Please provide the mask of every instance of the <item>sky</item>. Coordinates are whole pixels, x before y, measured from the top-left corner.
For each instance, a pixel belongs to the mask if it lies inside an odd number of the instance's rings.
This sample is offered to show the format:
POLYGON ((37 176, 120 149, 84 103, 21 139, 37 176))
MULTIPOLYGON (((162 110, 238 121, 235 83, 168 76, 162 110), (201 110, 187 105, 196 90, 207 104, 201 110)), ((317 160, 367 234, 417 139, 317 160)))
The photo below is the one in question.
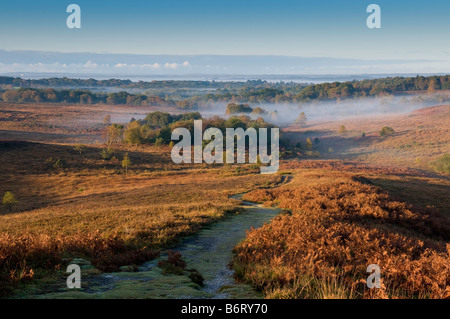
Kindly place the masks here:
POLYGON ((230 60, 225 56, 260 56, 268 59, 258 59, 260 73, 367 73, 403 72, 408 73, 450 73, 450 0, 419 1, 415 0, 317 0, 313 1, 291 0, 233 0, 221 1, 207 0, 122 1, 112 0, 104 1, 18 0, 2 3, 0 11, 0 73, 15 72, 126 72, 169 73, 236 72, 258 72, 258 67, 246 68, 246 63, 239 60, 230 60), (81 6, 81 29, 69 29, 66 25, 67 14, 66 9, 71 2, 81 6), (366 9, 371 2, 381 6, 381 29, 369 29, 366 24, 367 14, 366 9), (290 68, 284 66, 285 56, 303 58, 325 58, 310 69, 295 64, 290 68), (92 53, 83 61, 72 62, 73 55, 66 54, 53 55, 53 61, 38 61, 42 54, 35 51, 67 53, 92 53), (28 60, 15 61, 4 57, 10 52, 28 50, 28 60), (200 59, 195 63, 189 60, 195 56, 221 56, 225 58, 215 60, 213 65, 200 59), (148 56, 144 63, 135 56, 148 56), (116 59, 104 59, 107 54, 116 59), (275 61, 273 56, 279 56, 281 61, 275 61), (171 59, 161 56, 179 56, 171 59))

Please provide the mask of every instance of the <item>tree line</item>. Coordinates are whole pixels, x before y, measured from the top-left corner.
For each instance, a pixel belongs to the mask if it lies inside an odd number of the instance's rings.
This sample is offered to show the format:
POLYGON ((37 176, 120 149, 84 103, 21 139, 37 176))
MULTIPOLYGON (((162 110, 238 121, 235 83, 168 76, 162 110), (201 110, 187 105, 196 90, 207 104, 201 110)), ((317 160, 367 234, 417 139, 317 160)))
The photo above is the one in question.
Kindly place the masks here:
MULTIPOLYGON (((46 102, 55 103, 105 104, 118 105, 143 106, 161 106, 174 107, 182 109, 194 109, 214 103, 224 102, 243 103, 297 103, 315 100, 331 100, 399 94, 418 91, 432 93, 441 90, 450 90, 450 75, 436 76, 397 77, 369 80, 327 83, 307 85, 298 83, 271 83, 264 81, 228 82, 217 84, 220 88, 212 93, 193 93, 192 97, 178 99, 167 95, 152 95, 140 93, 133 94, 126 91, 109 93, 75 89, 33 88, 5 89, 0 91, 0 100, 5 102, 34 103, 46 102), (224 86, 229 85, 233 87, 229 89, 224 86)), ((220 82, 196 81, 156 81, 152 82, 143 82, 161 86, 170 84, 185 85, 189 82, 193 85, 204 85, 208 83, 215 85, 220 82)), ((10 81, 14 81, 18 78, 0 77, 0 85, 10 81)), ((129 82, 125 81, 126 86, 142 82, 129 82)), ((72 79, 62 78, 63 83, 72 79)), ((41 79, 46 80, 52 83, 53 79, 41 79)), ((122 80, 107 80, 116 81, 120 84, 122 80)), ((40 81, 42 80, 24 80, 28 81, 40 81)))

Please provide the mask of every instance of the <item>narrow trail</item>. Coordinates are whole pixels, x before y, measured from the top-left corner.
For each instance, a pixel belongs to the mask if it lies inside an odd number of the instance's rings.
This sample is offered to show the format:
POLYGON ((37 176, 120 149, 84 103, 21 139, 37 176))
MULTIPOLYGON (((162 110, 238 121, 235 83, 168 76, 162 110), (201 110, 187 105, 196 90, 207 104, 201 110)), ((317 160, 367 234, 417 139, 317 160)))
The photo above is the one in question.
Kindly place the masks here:
MULTIPOLYGON (((229 264, 232 259, 233 249, 245 236, 248 229, 261 227, 282 211, 276 208, 267 208, 255 203, 242 201, 243 212, 227 216, 223 219, 212 224, 204 227, 197 233, 184 239, 177 245, 169 249, 181 252, 183 258, 187 263, 187 268, 193 268, 199 271, 205 279, 203 288, 192 282, 187 271, 184 275, 163 274, 161 268, 157 266, 159 260, 167 258, 167 250, 162 253, 160 258, 146 263, 138 267, 138 271, 128 271, 124 268, 122 272, 96 274, 92 266, 86 262, 81 266, 82 272, 81 289, 67 289, 65 280, 55 283, 50 283, 44 287, 35 287, 22 292, 16 297, 23 298, 216 298, 260 298, 261 296, 249 285, 236 283, 233 276, 234 272, 229 268, 229 264)), ((290 178, 284 175, 280 184, 288 183, 290 178)), ((231 196, 236 199, 240 199, 242 194, 231 196)), ((80 265, 84 262, 79 259, 80 265)))

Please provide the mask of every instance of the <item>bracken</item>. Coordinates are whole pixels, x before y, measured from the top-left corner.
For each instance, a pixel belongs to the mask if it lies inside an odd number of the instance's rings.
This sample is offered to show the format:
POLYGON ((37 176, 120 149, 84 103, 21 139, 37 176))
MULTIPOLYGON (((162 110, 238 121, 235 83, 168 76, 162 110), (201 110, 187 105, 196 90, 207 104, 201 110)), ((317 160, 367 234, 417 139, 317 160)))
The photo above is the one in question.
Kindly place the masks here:
POLYGON ((349 173, 323 173, 318 184, 287 186, 272 190, 256 190, 246 195, 245 199, 272 205, 277 204, 280 208, 292 210, 292 214, 281 215, 261 228, 249 232, 246 239, 235 248, 234 265, 237 277, 262 290, 267 298, 444 298, 449 296, 450 288, 450 243, 450 224, 448 218, 435 214, 413 211, 407 204, 393 200, 378 188, 355 181, 349 173), (382 288, 369 290, 366 285, 366 267, 371 264, 377 264, 381 267, 382 288))

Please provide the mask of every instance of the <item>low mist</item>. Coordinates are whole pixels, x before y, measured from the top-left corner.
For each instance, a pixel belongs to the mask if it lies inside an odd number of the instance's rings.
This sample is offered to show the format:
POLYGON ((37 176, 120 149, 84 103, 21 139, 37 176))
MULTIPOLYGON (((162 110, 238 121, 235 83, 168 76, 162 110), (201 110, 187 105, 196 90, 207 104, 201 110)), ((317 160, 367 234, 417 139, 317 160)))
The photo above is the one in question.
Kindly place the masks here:
MULTIPOLYGON (((373 116, 408 113, 421 108, 437 105, 450 103, 450 93, 438 93, 440 94, 373 97, 343 100, 339 101, 315 101, 308 103, 301 103, 297 104, 287 103, 248 103, 253 108, 260 107, 267 112, 264 114, 243 114, 252 118, 263 117, 266 121, 283 126, 293 124, 303 111, 308 121, 322 121, 339 120, 351 118, 373 116)), ((205 117, 217 116, 225 117, 226 103, 221 104, 217 104, 203 107, 198 111, 205 117)))

